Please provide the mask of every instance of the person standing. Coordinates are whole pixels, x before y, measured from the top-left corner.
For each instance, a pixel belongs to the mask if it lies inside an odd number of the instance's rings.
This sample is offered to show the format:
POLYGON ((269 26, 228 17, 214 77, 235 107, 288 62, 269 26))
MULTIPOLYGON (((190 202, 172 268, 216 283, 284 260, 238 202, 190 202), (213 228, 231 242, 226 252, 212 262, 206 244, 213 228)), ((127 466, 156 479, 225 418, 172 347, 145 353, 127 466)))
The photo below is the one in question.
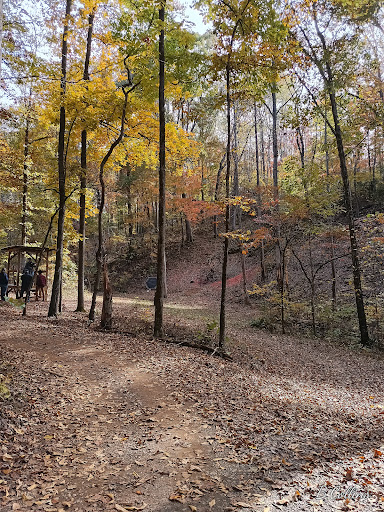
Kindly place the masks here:
POLYGON ((21 287, 20 294, 19 298, 23 298, 24 292, 26 292, 26 301, 29 301, 31 287, 32 287, 33 276, 33 272, 32 275, 26 271, 25 270, 21 277, 21 287))
POLYGON ((33 258, 28 258, 28 259, 23 270, 23 274, 29 274, 33 276, 34 274, 34 270, 35 264, 32 259, 33 258))
POLYGON ((46 276, 44 275, 42 270, 39 270, 38 273, 36 280, 36 299, 37 301, 39 297, 42 297, 43 301, 45 301, 46 295, 46 289, 47 285, 46 276))
POLYGON ((4 301, 7 294, 8 282, 8 276, 7 276, 5 268, 2 268, 1 272, 0 273, 0 280, 1 296, 1 300, 4 301))

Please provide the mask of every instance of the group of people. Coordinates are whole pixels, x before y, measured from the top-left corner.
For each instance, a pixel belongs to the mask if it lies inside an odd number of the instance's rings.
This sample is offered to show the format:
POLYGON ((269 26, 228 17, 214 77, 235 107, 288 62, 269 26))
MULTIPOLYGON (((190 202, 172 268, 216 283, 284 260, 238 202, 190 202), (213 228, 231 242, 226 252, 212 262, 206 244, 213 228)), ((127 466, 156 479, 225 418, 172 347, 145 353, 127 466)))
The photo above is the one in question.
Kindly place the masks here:
MULTIPOLYGON (((35 264, 30 257, 24 267, 21 279, 21 288, 19 293, 17 293, 17 298, 24 298, 24 294, 26 294, 26 300, 29 300, 29 298, 35 272, 35 264)), ((36 300, 41 297, 43 301, 45 301, 47 289, 47 285, 46 276, 44 275, 42 270, 39 270, 36 279, 36 300)), ((0 278, 1 300, 4 301, 8 291, 8 284, 9 280, 5 268, 2 268, 0 274, 0 278)))

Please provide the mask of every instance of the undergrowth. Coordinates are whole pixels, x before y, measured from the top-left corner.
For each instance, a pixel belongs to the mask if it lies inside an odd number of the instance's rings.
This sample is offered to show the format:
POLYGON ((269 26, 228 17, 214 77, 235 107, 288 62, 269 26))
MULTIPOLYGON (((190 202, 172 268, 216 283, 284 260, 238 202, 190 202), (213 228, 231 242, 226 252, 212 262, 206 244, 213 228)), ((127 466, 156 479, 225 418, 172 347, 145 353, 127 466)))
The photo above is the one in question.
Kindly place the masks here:
MULTIPOLYGON (((295 334, 299 332, 304 335, 338 340, 353 344, 358 343, 360 338, 356 312, 356 306, 352 303, 344 303, 334 306, 331 301, 317 299, 315 307, 315 323, 313 322, 311 305, 306 302, 296 302, 286 299, 284 303, 284 331, 288 334, 295 334)), ((250 324, 254 328, 267 330, 271 332, 282 331, 282 322, 281 305, 275 297, 271 299, 265 297, 258 301, 258 308, 261 314, 252 320, 250 324)), ((370 335, 374 346, 380 350, 384 350, 384 305, 379 306, 377 302, 371 306, 367 300, 366 309, 367 321, 370 335)))

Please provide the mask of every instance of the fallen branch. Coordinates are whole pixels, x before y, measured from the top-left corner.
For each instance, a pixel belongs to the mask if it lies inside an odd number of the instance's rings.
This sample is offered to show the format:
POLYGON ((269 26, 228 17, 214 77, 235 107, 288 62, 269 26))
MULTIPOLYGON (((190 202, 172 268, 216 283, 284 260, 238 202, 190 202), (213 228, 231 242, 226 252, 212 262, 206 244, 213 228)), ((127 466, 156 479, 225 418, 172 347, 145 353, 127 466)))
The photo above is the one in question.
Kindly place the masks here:
POLYGON ((179 346, 184 346, 189 347, 194 349, 198 349, 208 353, 212 356, 216 355, 230 361, 234 361, 233 360, 232 356, 224 350, 217 346, 213 347, 208 345, 199 344, 184 340, 180 342, 180 341, 170 339, 166 339, 160 340, 166 343, 170 343, 175 344, 179 346))

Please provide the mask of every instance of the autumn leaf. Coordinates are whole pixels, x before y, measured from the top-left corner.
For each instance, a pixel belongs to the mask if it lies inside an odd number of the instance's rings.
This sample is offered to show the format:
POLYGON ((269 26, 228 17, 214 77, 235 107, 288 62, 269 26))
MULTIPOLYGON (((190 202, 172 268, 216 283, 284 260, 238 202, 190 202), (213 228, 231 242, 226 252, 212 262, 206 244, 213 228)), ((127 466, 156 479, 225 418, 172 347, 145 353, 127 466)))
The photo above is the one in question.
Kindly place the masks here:
POLYGON ((288 505, 286 504, 290 503, 291 499, 288 497, 284 498, 283 498, 277 501, 277 504, 282 505, 288 505))
POLYGON ((125 512, 129 509, 127 509, 117 504, 115 504, 115 509, 120 512, 125 512))
POLYGON ((170 495, 168 499, 171 501, 175 501, 180 503, 184 503, 184 499, 182 495, 170 495))
POLYGON ((144 503, 143 505, 137 506, 126 506, 124 507, 117 504, 115 504, 115 510, 120 511, 118 512, 136 511, 140 511, 145 509, 148 505, 144 503))

